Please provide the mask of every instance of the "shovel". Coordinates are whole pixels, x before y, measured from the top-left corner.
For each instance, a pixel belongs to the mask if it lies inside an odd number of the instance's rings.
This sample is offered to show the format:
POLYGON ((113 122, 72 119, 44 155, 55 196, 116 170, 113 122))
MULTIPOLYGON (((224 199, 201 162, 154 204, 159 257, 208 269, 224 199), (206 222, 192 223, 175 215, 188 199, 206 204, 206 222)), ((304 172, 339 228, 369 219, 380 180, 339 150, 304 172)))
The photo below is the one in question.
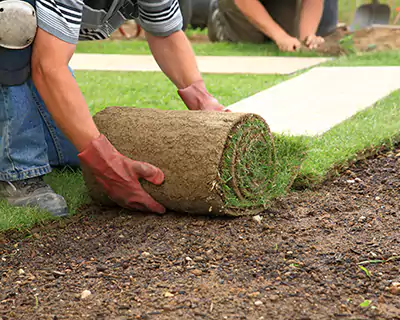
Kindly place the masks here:
POLYGON ((388 5, 379 3, 379 0, 372 0, 370 4, 361 5, 361 6, 357 8, 353 22, 350 27, 350 31, 354 31, 358 29, 362 29, 374 25, 382 25, 389 24, 390 20, 391 9, 388 5))

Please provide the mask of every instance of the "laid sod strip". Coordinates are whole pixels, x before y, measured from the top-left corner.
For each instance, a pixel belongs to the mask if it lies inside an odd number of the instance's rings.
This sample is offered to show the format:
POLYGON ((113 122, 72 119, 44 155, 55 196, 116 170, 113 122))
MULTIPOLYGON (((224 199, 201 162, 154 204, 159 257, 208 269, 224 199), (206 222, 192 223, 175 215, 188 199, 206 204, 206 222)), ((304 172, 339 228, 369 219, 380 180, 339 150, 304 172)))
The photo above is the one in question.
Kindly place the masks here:
MULTIPOLYGON (((250 114, 163 110, 116 107, 110 107, 96 114, 94 120, 100 130, 122 154, 133 159, 150 163, 160 168, 165 173, 165 182, 159 187, 143 181, 143 188, 159 202, 172 211, 196 214, 227 215, 236 216, 261 212, 270 204, 276 177, 276 157, 273 139, 267 124, 261 117, 250 114)), ((91 196, 98 202, 110 204, 90 174, 84 174, 91 196)))
POLYGON ((84 204, 90 202, 90 199, 83 181, 82 175, 80 169, 74 170, 67 168, 60 170, 56 170, 51 174, 45 177, 45 181, 50 184, 55 192, 63 195, 67 202, 69 210, 72 214, 76 213, 79 207, 84 204))
POLYGON ((273 199, 275 199, 286 195, 296 180, 301 171, 302 165, 307 156, 307 154, 312 138, 308 137, 294 136, 286 136, 277 134, 273 134, 275 144, 277 161, 277 174, 271 195, 273 199))
MULTIPOLYGON (((80 206, 90 201, 80 170, 74 171, 67 169, 56 170, 45 177, 45 181, 50 184, 55 191, 65 197, 69 208, 70 214, 75 214, 80 206)), ((23 229, 32 227, 32 226, 41 224, 49 220, 58 220, 45 211, 36 208, 14 207, 9 206, 5 201, 0 201, 0 232, 5 230, 14 229, 23 229)))
POLYGON ((11 229, 28 228, 34 225, 36 225, 52 219, 51 215, 46 212, 33 208, 11 207, 4 201, 0 201, 0 231, 10 230, 11 229))
MULTIPOLYGON (((311 51, 304 51, 291 53, 285 52, 281 52, 274 43, 258 44, 236 43, 192 43, 193 49, 196 55, 201 56, 213 55, 214 56, 292 56, 313 57, 324 56, 323 54, 311 51)), ((107 40, 103 41, 83 41, 78 44, 76 52, 79 53, 92 53, 115 54, 151 54, 151 52, 146 41, 140 40, 132 40, 128 41, 124 40, 107 40)))

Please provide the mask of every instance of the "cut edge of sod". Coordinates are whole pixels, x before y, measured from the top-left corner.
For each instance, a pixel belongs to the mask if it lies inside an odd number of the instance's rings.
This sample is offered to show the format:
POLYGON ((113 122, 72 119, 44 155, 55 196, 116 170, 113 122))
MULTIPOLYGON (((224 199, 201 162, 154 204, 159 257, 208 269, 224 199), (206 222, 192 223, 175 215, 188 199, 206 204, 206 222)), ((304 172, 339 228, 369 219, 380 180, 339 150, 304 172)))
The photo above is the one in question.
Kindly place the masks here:
POLYGON ((389 95, 372 106, 359 112, 348 119, 332 128, 322 135, 309 140, 307 155, 302 165, 298 176, 295 181, 294 186, 302 188, 314 187, 319 184, 336 176, 356 162, 375 155, 384 150, 392 149, 396 144, 400 143, 400 110, 399 106, 400 96, 400 90, 396 90, 389 95))
POLYGON ((276 154, 274 140, 269 128, 264 119, 259 116, 251 113, 250 115, 235 125, 226 142, 224 151, 220 163, 218 188, 225 207, 233 215, 240 215, 240 211, 245 210, 249 212, 259 210, 269 205, 272 190, 275 184, 276 171, 276 154))

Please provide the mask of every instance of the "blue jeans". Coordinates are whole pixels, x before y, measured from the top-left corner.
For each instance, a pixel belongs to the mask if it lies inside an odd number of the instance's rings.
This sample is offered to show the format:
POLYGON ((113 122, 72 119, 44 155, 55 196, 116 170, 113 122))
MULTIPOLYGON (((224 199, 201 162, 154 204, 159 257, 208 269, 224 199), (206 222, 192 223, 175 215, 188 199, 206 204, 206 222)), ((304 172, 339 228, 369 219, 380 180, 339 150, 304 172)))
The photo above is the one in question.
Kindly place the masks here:
POLYGON ((13 86, 9 87, 0 85, 0 180, 5 181, 12 181, 25 179, 44 175, 50 172, 52 167, 64 167, 66 166, 75 167, 79 166, 78 152, 75 148, 56 126, 45 106, 31 79, 24 84, 19 86, 13 86))
POLYGON ((324 37, 336 30, 336 28, 338 21, 338 0, 325 0, 324 3, 324 7, 323 12, 317 32, 317 35, 324 37))

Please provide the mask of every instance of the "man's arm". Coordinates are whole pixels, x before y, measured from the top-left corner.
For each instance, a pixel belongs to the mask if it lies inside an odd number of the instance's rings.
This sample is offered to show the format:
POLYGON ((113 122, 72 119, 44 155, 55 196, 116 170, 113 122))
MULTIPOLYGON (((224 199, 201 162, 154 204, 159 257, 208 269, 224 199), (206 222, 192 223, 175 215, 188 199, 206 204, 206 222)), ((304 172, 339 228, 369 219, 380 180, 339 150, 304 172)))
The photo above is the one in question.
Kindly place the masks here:
POLYGON ((322 16, 323 11, 324 1, 322 0, 302 0, 300 15, 299 35, 301 41, 305 41, 307 46, 312 47, 318 46, 322 41, 323 43, 323 38, 315 36, 322 16))
POLYGON ((153 55, 161 69, 174 84, 178 88, 178 92, 183 101, 190 110, 223 111, 224 107, 207 91, 205 84, 199 71, 193 50, 184 32, 180 30, 173 33, 167 36, 154 36, 146 31, 146 37, 153 55))
POLYGON ((154 57, 161 69, 176 86, 179 89, 183 89, 195 82, 203 79, 198 69, 194 53, 190 44, 186 36, 183 31, 177 31, 166 37, 162 37, 154 36, 147 32, 146 33, 146 37, 150 48, 154 57))
POLYGON ((256 0, 235 0, 235 4, 251 23, 255 26, 268 37, 275 41, 276 39, 284 36, 288 36, 284 29, 279 26, 273 19, 264 7, 260 1, 256 0))
POLYGON ((79 157, 82 166, 86 168, 93 176, 112 200, 124 207, 140 210, 144 210, 162 213, 165 212, 165 208, 154 200, 141 186, 139 179, 142 178, 154 184, 161 184, 165 177, 161 170, 149 164, 132 160, 120 154, 104 136, 100 134, 92 118, 87 105, 77 83, 68 69, 68 64, 75 50, 75 45, 64 41, 39 28, 34 44, 32 59, 32 78, 47 108, 59 127, 79 151, 79 157))
POLYGON ((46 32, 39 28, 36 37, 33 48, 32 63, 32 78, 50 113, 59 127, 76 147, 80 151, 84 150, 92 140, 99 137, 100 133, 95 125, 83 96, 74 78, 68 68, 68 64, 75 50, 75 45, 65 42, 46 32))
POLYGON ((268 37, 274 41, 278 46, 281 51, 292 51, 297 50, 300 46, 300 42, 295 38, 286 33, 286 31, 276 23, 261 3, 260 1, 256 0, 235 0, 235 4, 251 23, 268 37))

